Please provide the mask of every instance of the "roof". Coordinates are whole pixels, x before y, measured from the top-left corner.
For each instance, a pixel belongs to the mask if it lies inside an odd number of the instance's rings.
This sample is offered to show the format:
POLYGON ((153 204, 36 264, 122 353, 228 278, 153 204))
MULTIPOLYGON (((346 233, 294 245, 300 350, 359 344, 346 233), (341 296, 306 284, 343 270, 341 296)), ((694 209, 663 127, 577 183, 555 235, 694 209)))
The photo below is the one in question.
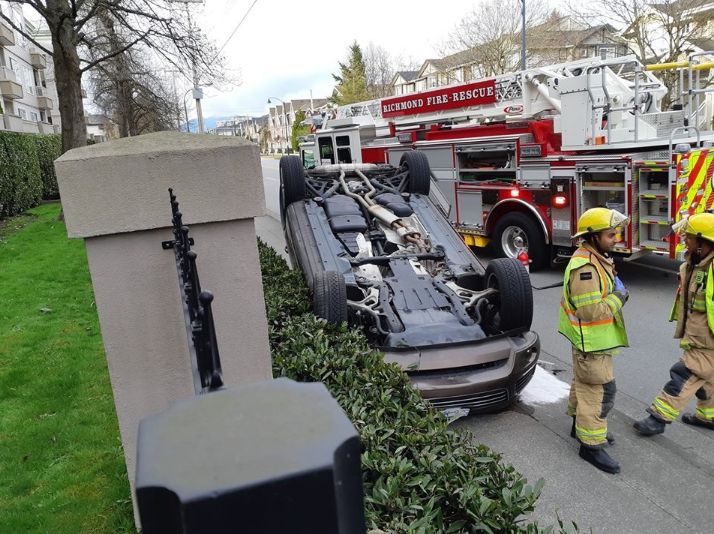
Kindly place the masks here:
POLYGON ((402 71, 397 71, 394 76, 401 76, 404 80, 406 82, 410 82, 416 79, 418 75, 419 71, 417 70, 406 70, 402 71))
POLYGON ((289 102, 291 102, 293 111, 307 111, 311 109, 311 101, 313 109, 321 107, 328 103, 326 98, 318 98, 316 99, 294 99, 289 102))
POLYGON ((616 29, 612 26, 608 24, 603 24, 580 30, 559 30, 545 22, 544 24, 533 28, 529 41, 529 46, 536 48, 561 48, 570 46, 573 47, 580 45, 591 37, 599 33, 603 34, 602 42, 614 42, 623 41, 616 33, 616 29))
POLYGON ((667 15, 671 13, 678 13, 685 10, 695 10, 700 12, 704 12, 714 8, 714 1, 710 0, 678 0, 670 3, 650 4, 651 7, 667 15))
POLYGON ((710 51, 714 50, 714 38, 689 38, 689 42, 703 51, 710 51))

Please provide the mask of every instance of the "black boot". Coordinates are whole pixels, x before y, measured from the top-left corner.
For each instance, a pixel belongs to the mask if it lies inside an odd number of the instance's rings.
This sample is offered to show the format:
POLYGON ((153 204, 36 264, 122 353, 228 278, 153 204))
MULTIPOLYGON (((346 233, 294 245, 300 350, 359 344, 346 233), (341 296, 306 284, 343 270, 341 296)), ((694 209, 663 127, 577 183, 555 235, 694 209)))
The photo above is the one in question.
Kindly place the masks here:
POLYGON ((641 434, 647 436, 651 436, 657 434, 663 433, 665 429, 666 424, 659 419, 651 415, 650 414, 647 418, 634 422, 634 428, 641 434))
POLYGON ((686 413, 682 415, 681 419, 684 423, 695 426, 698 426, 712 430, 714 430, 714 421, 709 421, 698 418, 693 414, 686 413))
POLYGON ((620 472, 620 468, 619 463, 609 456, 605 450, 601 448, 591 448, 581 445, 579 452, 579 456, 599 469, 611 474, 616 474, 620 472))
MULTIPOLYGON (((571 428, 570 436, 577 439, 575 425, 576 427, 576 417, 572 415, 572 420, 573 420, 571 428)), ((607 434, 606 438, 609 445, 613 445, 615 442, 615 438, 613 434, 609 432, 607 432, 607 434)))

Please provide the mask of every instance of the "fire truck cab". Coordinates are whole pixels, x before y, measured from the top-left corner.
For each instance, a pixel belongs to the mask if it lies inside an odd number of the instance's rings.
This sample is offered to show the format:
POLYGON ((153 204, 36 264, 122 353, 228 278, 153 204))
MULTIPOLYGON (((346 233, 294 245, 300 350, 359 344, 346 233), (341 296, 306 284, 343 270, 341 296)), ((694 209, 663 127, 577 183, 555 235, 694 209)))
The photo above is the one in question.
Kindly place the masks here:
POLYGON ((686 215, 713 208, 712 177, 714 170, 710 106, 706 89, 700 89, 699 76, 714 68, 714 63, 702 62, 702 53, 676 64, 645 66, 631 56, 607 60, 593 58, 513 73, 478 81, 338 108, 335 117, 325 121, 313 138, 301 145, 304 165, 342 163, 386 163, 398 165, 404 152, 415 149, 426 153, 432 172, 431 195, 469 246, 491 246, 498 256, 514 257, 526 249, 534 268, 570 254, 577 220, 584 211, 595 206, 608 206, 631 216, 631 223, 618 241, 617 252, 632 256, 652 251, 677 257, 682 248, 670 232, 670 225, 686 215), (661 103, 668 90, 652 73, 668 68, 680 70, 680 92, 674 110, 661 111, 661 103))

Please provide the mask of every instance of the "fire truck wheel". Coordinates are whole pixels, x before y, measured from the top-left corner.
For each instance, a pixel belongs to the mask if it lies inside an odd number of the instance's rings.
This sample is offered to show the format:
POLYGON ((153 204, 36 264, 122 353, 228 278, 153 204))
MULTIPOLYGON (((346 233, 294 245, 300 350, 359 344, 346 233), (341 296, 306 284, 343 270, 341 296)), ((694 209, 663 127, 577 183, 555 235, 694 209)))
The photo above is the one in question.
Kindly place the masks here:
POLYGON ((313 281, 313 310, 316 316, 322 318, 331 323, 338 325, 347 320, 347 309, 346 286, 344 278, 342 274, 334 271, 319 271, 314 274, 313 281))
POLYGON ((304 200, 306 191, 305 184, 305 175, 301 160, 298 156, 284 156, 280 158, 279 168, 280 180, 279 203, 281 219, 284 224, 285 218, 285 211, 290 204, 299 200, 304 200))
POLYGON ((400 167, 408 169, 409 175, 409 179, 407 185, 407 192, 417 194, 428 195, 430 190, 430 168, 428 160, 424 153, 412 150, 404 153, 400 160, 400 167))
POLYGON ((533 306, 532 289, 528 273, 523 266, 517 260, 510 258, 499 258, 489 262, 486 271, 486 287, 498 289, 498 293, 492 297, 488 297, 492 312, 491 319, 494 328, 501 331, 522 330, 528 330, 531 326, 533 314, 533 306))
POLYGON ((531 261, 530 268, 535 270, 544 266, 548 260, 548 253, 544 238, 541 231, 534 220, 526 214, 515 212, 507 214, 500 218, 495 227, 493 240, 494 252, 498 257, 515 259, 521 249, 525 249, 531 261))

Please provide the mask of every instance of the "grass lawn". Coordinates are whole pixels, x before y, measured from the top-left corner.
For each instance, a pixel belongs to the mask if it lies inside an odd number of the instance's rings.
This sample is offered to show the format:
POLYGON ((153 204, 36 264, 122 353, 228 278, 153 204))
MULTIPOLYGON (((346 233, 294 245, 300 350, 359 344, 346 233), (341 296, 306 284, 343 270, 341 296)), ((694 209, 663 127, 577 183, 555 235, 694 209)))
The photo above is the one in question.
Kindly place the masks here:
POLYGON ((0 531, 11 533, 135 533, 127 477, 83 240, 67 240, 64 222, 58 222, 59 203, 41 205, 18 218, 0 222, 0 531))

